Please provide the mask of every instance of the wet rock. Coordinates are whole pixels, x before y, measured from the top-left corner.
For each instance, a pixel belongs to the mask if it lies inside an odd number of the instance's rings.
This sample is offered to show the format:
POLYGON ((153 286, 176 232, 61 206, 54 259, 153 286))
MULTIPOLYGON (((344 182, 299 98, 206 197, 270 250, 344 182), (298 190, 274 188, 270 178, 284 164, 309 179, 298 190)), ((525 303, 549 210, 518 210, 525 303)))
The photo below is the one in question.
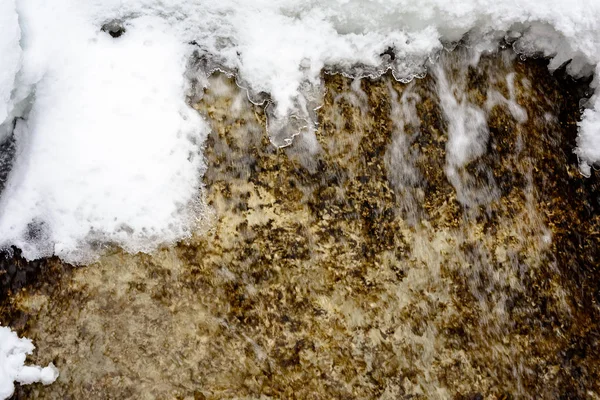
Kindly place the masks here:
POLYGON ((128 255, 116 250, 88 268, 62 269, 54 259, 36 279, 24 279, 26 292, 15 271, 29 268, 17 257, 4 300, 3 315, 21 315, 28 321, 19 328, 34 340, 45 359, 33 359, 38 363, 55 362, 62 374, 53 386, 20 389, 26 398, 283 398, 322 399, 337 398, 426 399, 593 398, 600 394, 599 307, 600 297, 598 179, 581 177, 572 151, 578 117, 579 85, 549 75, 542 60, 519 61, 507 51, 483 58, 477 68, 466 68, 462 50, 442 56, 439 72, 404 85, 390 78, 353 80, 337 75, 323 75, 326 91, 315 136, 298 136, 291 147, 275 149, 266 137, 264 109, 249 103, 231 79, 217 74, 197 108, 214 128, 206 143, 205 201, 215 210, 205 229, 192 239, 151 255, 128 255), (456 133, 442 96, 483 113, 488 134, 482 151, 462 165, 449 160, 449 142, 456 133), (442 72, 451 90, 441 90, 442 72))

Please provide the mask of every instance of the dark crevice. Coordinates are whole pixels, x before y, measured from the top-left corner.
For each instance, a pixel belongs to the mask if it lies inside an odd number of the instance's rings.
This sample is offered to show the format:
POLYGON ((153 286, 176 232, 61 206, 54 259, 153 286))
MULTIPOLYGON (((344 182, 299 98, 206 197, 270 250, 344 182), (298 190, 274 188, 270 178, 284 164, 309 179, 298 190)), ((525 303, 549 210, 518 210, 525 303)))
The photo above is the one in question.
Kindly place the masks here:
POLYGON ((0 144, 0 196, 5 188, 8 177, 13 165, 14 160, 16 152, 16 141, 14 135, 11 134, 7 139, 0 144))
POLYGON ((126 31, 125 27, 123 25, 122 21, 117 20, 113 20, 104 24, 101 28, 101 31, 108 33, 112 38, 118 38, 122 36, 126 31))

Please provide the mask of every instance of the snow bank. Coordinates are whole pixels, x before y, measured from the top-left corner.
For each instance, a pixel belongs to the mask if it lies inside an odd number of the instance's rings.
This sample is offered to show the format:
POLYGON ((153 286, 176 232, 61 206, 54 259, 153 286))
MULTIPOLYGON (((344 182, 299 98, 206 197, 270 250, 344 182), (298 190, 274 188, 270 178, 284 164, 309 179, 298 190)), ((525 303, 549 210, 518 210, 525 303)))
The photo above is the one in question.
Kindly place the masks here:
POLYGON ((186 47, 171 33, 164 21, 155 17, 141 17, 129 22, 127 34, 120 38, 113 38, 76 12, 77 8, 67 4, 21 2, 21 17, 28 22, 22 79, 34 86, 34 97, 25 119, 16 121, 17 158, 0 202, 0 235, 5 245, 12 244, 21 248, 28 259, 55 254, 70 262, 90 261, 95 254, 95 247, 112 242, 130 251, 150 251, 159 244, 176 240, 186 235, 192 226, 202 164, 199 145, 204 139, 206 128, 198 114, 185 103, 186 85, 184 76, 187 59, 186 47))
MULTIPOLYGON (((208 128, 184 101, 188 91, 186 66, 193 52, 213 65, 235 72, 252 99, 262 99, 262 92, 268 93, 272 102, 268 109, 270 138, 275 145, 287 145, 298 129, 315 124, 313 110, 320 101, 320 74, 323 68, 353 75, 377 75, 391 67, 396 78, 404 81, 425 72, 428 60, 445 46, 467 36, 470 44, 481 51, 494 47, 498 39, 508 36, 517 51, 553 57, 551 70, 572 59, 567 71, 575 76, 590 74, 600 63, 600 3, 587 0, 465 0, 461 1, 433 0, 218 0, 57 0, 47 3, 31 0, 5 0, 0 7, 0 133, 13 130, 17 138, 18 154, 5 192, 0 200, 0 246, 22 246, 25 257, 34 258, 53 253, 75 263, 95 257, 98 244, 115 243, 131 251, 147 251, 160 244, 176 240, 188 234, 194 220, 202 162, 199 152, 208 128)), ((581 124, 577 151, 584 174, 600 159, 600 99, 593 98, 581 124)))
POLYGON ((0 399, 7 399, 14 393, 14 381, 24 385, 39 382, 45 385, 53 383, 57 378, 59 373, 56 367, 51 363, 47 367, 43 368, 36 366, 26 366, 24 365, 27 354, 31 354, 35 347, 29 339, 25 338, 19 338, 16 333, 12 331, 7 327, 0 326, 0 399))

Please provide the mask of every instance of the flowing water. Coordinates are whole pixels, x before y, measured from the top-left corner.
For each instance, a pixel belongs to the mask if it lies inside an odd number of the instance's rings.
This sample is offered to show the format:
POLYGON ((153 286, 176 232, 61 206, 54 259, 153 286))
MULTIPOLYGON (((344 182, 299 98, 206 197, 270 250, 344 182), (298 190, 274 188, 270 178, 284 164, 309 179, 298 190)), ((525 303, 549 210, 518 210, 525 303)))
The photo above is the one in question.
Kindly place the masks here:
POLYGON ((404 84, 387 75, 377 79, 353 79, 333 74, 323 74, 326 89, 316 128, 295 137, 292 146, 276 149, 267 138, 265 108, 250 103, 231 77, 216 73, 195 109, 209 120, 212 130, 205 144, 204 203, 213 211, 192 239, 149 255, 131 255, 113 248, 94 265, 73 268, 54 258, 28 264, 16 254, 2 262, 2 315, 11 327, 33 339, 38 349, 31 360, 44 365, 53 360, 62 373, 54 385, 18 388, 15 398, 90 399, 257 399, 280 398, 315 399, 600 399, 599 261, 600 203, 598 179, 581 177, 573 151, 581 97, 587 85, 549 74, 543 60, 522 60, 507 50, 475 60, 468 50, 459 48, 435 61, 426 77, 404 84))

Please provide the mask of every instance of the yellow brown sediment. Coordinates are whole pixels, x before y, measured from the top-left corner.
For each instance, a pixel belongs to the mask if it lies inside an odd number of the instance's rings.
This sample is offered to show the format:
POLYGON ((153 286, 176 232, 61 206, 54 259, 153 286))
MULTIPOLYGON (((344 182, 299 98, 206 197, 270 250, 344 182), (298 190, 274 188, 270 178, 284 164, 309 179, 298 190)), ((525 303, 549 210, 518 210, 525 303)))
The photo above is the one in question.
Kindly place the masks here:
POLYGON ((263 108, 251 105, 231 79, 217 74, 197 108, 213 127, 206 144, 205 201, 214 210, 208 231, 153 255, 129 255, 117 250, 86 268, 64 269, 53 284, 12 293, 3 311, 18 330, 34 340, 38 348, 34 361, 44 364, 53 360, 62 372, 58 381, 49 387, 36 386, 19 389, 21 398, 244 399, 275 398, 320 399, 406 399, 597 398, 600 393, 598 307, 598 237, 600 229, 597 180, 580 178, 571 153, 578 114, 575 98, 536 61, 520 62, 506 52, 483 58, 478 68, 459 69, 460 52, 443 56, 448 79, 462 86, 469 102, 483 108, 492 89, 508 100, 510 92, 506 77, 512 73, 516 102, 527 112, 527 120, 519 122, 505 103, 490 106, 487 116, 490 136, 487 152, 459 171, 473 191, 494 188, 498 193, 476 207, 462 205, 445 173, 448 129, 437 95, 434 75, 405 85, 390 78, 353 80, 337 75, 323 75, 326 90, 314 144, 300 136, 291 147, 276 149, 267 140, 263 108), (413 98, 419 124, 392 115, 399 106, 411 110, 413 98), (397 170, 399 157, 414 173, 409 180, 397 170))

